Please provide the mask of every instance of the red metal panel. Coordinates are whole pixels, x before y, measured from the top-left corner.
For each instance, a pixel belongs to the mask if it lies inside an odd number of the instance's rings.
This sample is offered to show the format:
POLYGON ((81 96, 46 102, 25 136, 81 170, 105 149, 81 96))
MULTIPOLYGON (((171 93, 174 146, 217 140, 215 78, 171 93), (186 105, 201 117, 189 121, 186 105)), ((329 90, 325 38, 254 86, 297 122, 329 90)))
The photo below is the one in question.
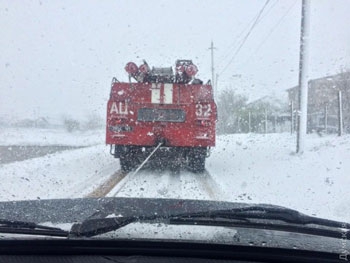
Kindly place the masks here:
POLYGON ((167 146, 179 146, 183 147, 200 146, 204 147, 215 145, 215 136, 216 106, 212 97, 212 89, 210 85, 169 84, 165 87, 164 82, 158 85, 154 83, 115 83, 112 88, 110 100, 108 102, 107 107, 106 144, 149 146, 154 146, 159 138, 163 138, 167 141, 167 146), (166 109, 181 109, 185 111, 186 117, 185 122, 146 122, 137 120, 137 116, 139 108, 166 109))
POLYGON ((192 92, 190 85, 184 84, 180 84, 182 85, 178 85, 179 87, 180 104, 189 104, 193 103, 193 99, 192 92))

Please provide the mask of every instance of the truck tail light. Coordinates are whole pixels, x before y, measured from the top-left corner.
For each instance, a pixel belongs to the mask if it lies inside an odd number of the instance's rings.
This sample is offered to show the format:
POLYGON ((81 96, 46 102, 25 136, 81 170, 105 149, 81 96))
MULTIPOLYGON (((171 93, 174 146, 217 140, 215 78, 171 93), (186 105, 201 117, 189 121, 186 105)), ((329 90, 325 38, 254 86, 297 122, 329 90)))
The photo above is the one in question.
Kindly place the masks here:
POLYGON ((196 125, 202 127, 207 127, 211 125, 211 124, 210 120, 198 120, 197 118, 196 123, 196 125))
POLYGON ((124 122, 123 119, 117 118, 113 119, 110 120, 110 125, 114 126, 120 124, 124 122))

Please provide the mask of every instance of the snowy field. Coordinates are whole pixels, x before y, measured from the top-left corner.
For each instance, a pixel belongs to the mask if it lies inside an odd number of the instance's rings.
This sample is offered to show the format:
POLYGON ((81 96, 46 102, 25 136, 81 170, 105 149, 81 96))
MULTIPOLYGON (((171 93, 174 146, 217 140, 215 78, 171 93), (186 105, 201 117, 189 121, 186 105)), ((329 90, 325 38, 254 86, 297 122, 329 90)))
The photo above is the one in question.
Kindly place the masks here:
POLYGON ((43 146, 52 145, 75 146, 87 146, 92 145, 103 144, 105 140, 105 131, 103 130, 76 131, 69 133, 64 129, 49 129, 27 128, 6 128, 0 127, 0 146, 15 145, 30 145, 43 146))
MULTIPOLYGON (((117 196, 205 199, 255 203, 268 203, 286 206, 313 215, 334 219, 350 221, 350 145, 350 135, 339 137, 332 135, 320 137, 316 135, 307 135, 307 151, 301 156, 295 154, 295 135, 285 134, 236 134, 217 137, 217 144, 207 162, 207 174, 194 174, 185 170, 176 175, 167 170, 162 171, 142 170, 138 174, 125 177, 110 194, 117 196)), ((29 131, 24 131, 16 137, 13 130, 4 130, 0 132, 0 145, 56 145, 89 146, 84 148, 50 154, 41 157, 0 165, 0 201, 32 199, 71 198, 86 196, 120 169, 118 160, 109 155, 109 147, 104 145, 104 131, 68 133, 61 131, 37 130, 33 129, 29 131)))
POLYGON ((350 221, 350 136, 346 135, 342 137, 331 135, 321 137, 315 134, 307 135, 306 150, 301 156, 295 154, 296 135, 284 134, 269 134, 265 135, 257 134, 239 134, 222 136, 217 139, 217 146, 208 162, 207 169, 223 191, 224 198, 233 201, 238 201, 257 203, 268 203, 281 205, 296 209, 311 215, 350 221))

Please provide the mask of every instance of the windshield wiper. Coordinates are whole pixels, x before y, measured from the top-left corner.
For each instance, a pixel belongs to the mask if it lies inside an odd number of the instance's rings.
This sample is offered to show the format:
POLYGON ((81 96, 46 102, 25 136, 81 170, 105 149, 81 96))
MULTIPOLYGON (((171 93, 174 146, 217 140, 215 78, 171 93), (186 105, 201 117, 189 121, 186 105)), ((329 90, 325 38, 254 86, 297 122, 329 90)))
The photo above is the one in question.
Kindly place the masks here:
POLYGON ((272 230, 291 232, 336 238, 345 237, 350 240, 350 229, 348 224, 341 222, 304 215, 295 210, 290 209, 278 206, 264 205, 255 205, 239 208, 206 211, 202 212, 164 215, 158 215, 119 217, 93 219, 89 219, 73 225, 70 232, 70 236, 79 237, 89 237, 105 233, 116 230, 124 226, 134 222, 144 222, 148 223, 157 222, 162 222, 175 225, 199 225, 248 228, 272 230))
POLYGON ((67 237, 69 233, 68 231, 63 230, 59 228, 46 226, 37 224, 33 222, 19 221, 6 220, 0 219, 0 233, 15 234, 39 235, 52 236, 63 237, 67 237))

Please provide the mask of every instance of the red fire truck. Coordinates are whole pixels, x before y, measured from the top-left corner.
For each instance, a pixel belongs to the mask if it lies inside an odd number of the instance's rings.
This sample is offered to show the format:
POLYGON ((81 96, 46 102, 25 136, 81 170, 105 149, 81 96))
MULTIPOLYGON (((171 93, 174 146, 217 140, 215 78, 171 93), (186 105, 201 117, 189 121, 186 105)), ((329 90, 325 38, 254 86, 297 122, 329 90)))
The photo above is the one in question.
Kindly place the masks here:
POLYGON ((217 118, 217 111, 213 96, 213 90, 210 81, 205 84, 195 77, 198 70, 191 60, 176 60, 175 73, 172 68, 150 68, 146 62, 139 66, 132 62, 127 63, 125 69, 129 76, 129 82, 121 82, 113 78, 110 96, 107 107, 106 144, 111 145, 111 154, 120 160, 122 171, 130 171, 142 162, 157 148, 157 154, 151 158, 157 159, 177 167, 185 165, 194 172, 203 172, 205 168, 205 159, 208 155, 211 147, 215 146, 215 126, 217 118))

